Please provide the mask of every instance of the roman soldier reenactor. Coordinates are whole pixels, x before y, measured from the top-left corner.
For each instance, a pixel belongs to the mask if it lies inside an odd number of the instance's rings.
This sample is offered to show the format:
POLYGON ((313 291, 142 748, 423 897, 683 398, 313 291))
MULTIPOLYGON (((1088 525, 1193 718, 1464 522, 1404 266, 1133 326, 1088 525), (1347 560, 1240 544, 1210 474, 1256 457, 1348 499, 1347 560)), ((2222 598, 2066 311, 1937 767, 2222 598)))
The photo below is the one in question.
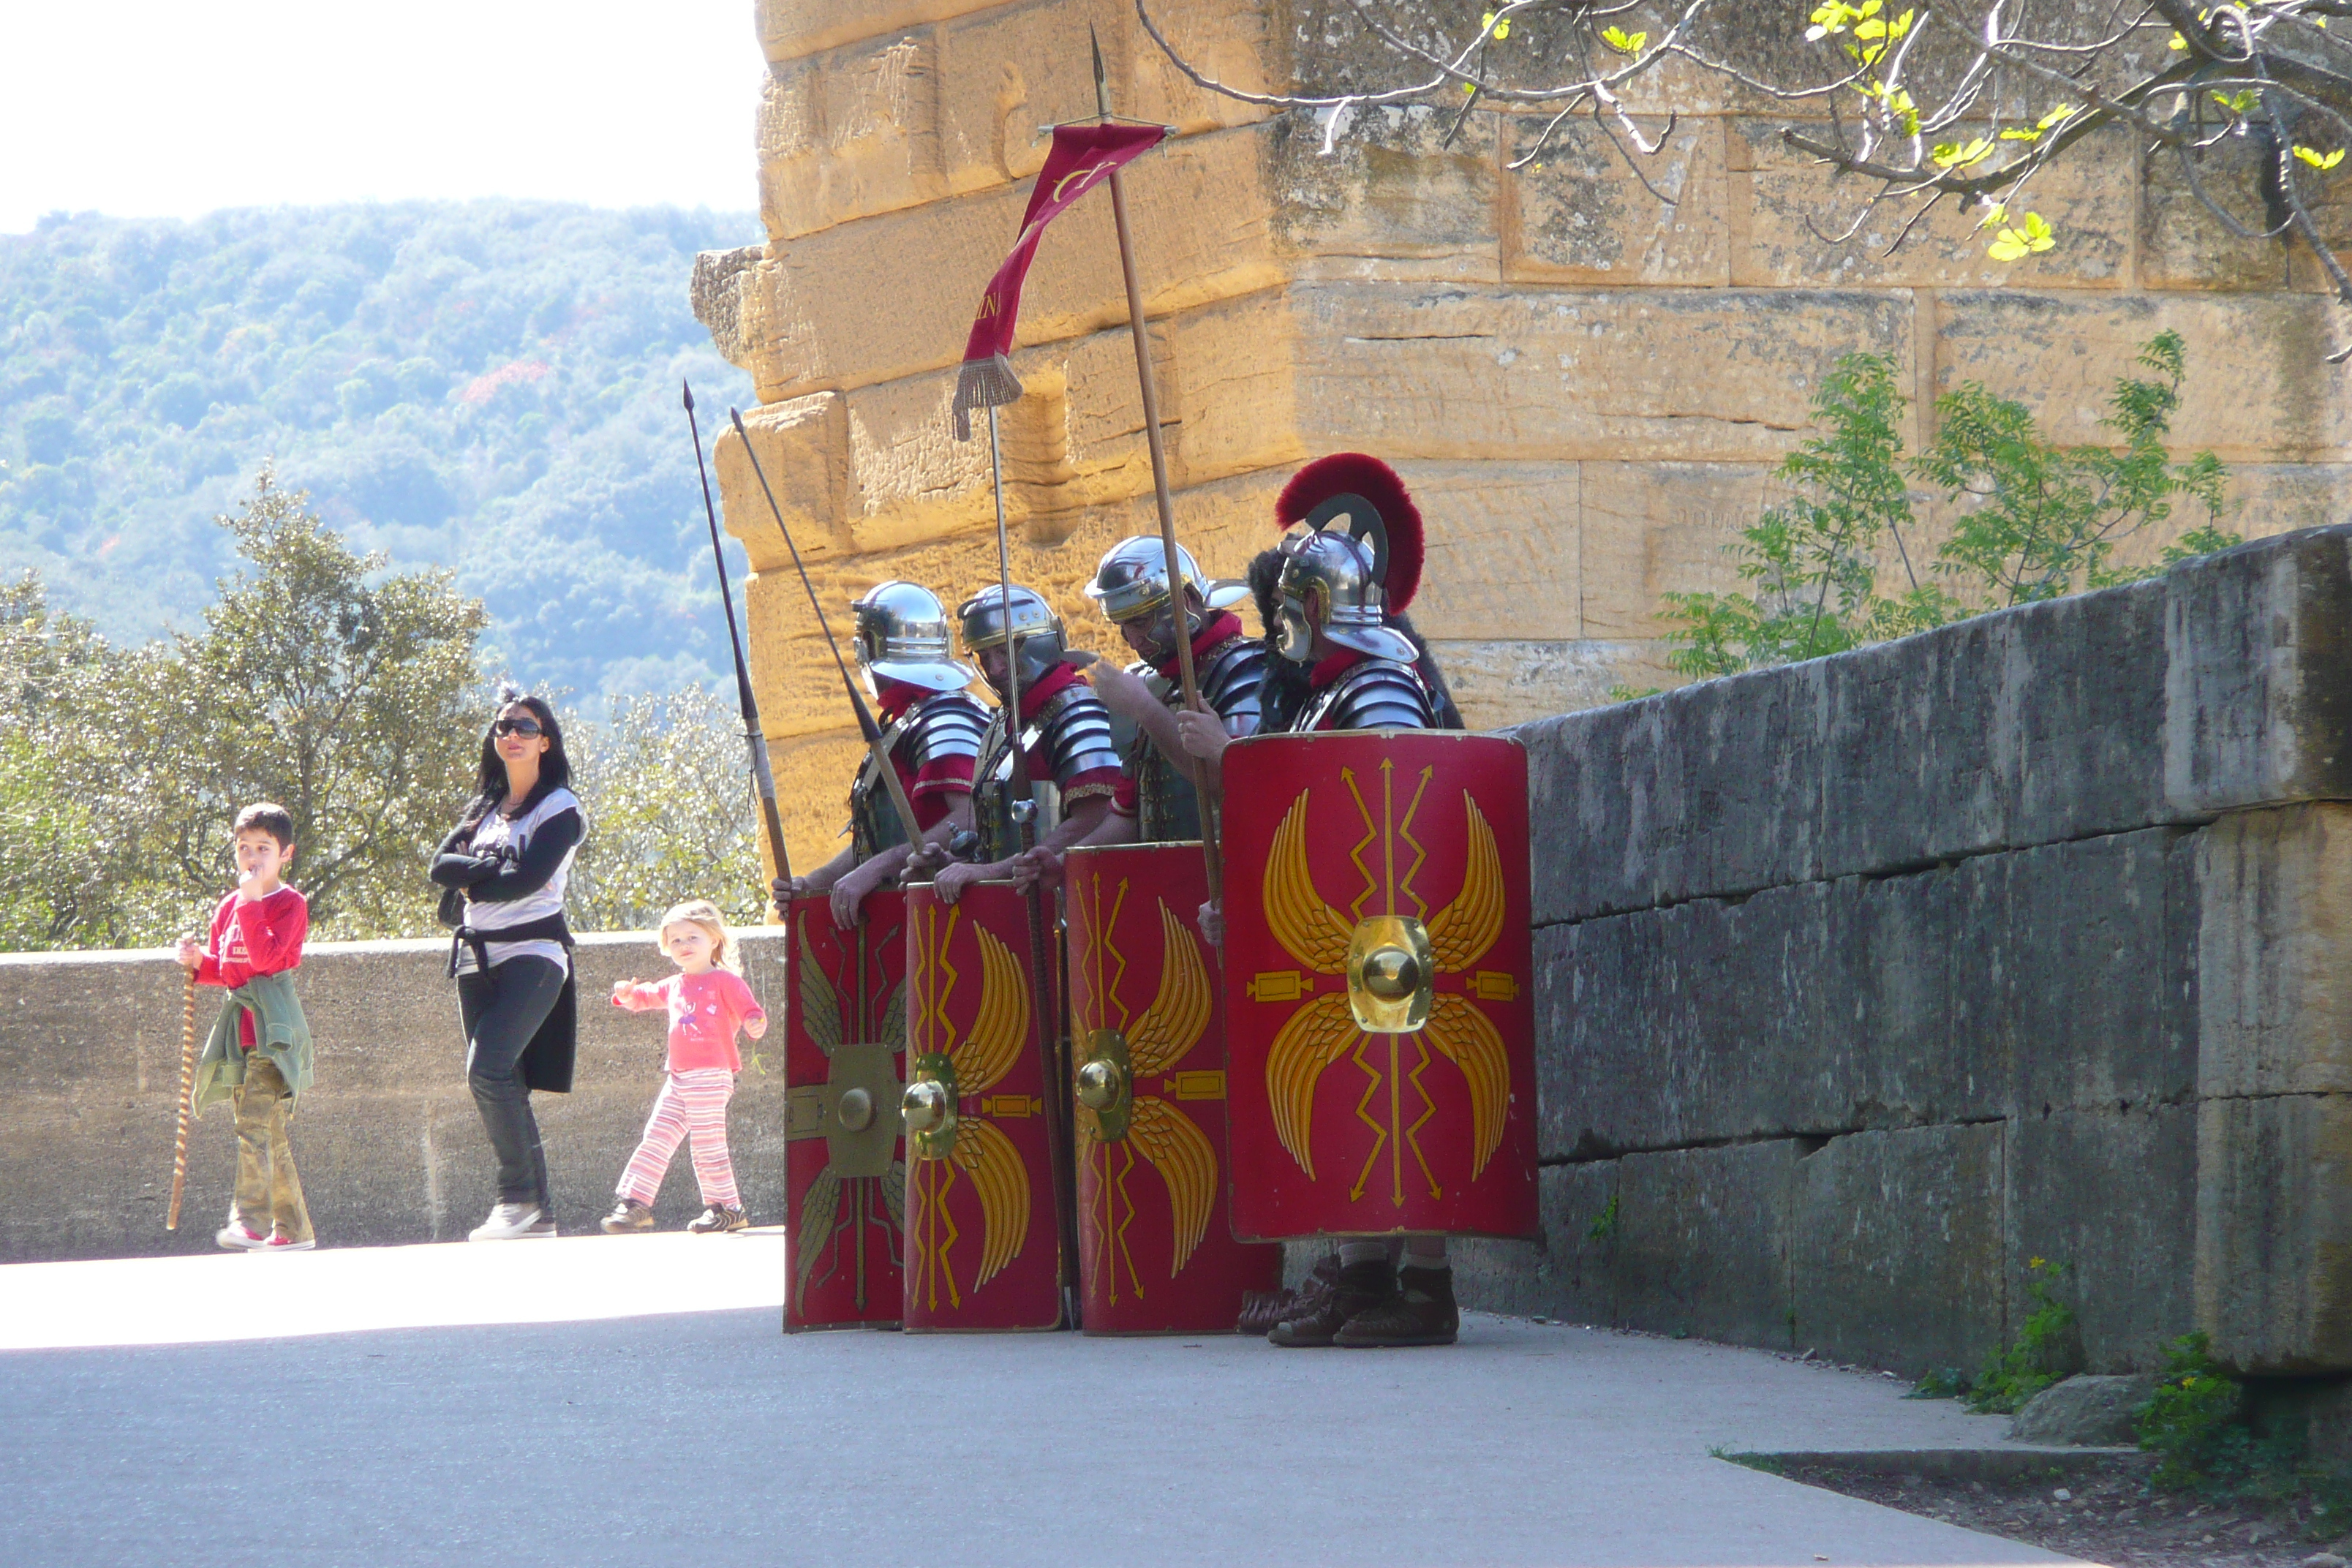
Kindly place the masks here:
MULTIPOLYGON (((1202 834, 1192 772, 1197 761, 1182 751, 1174 720, 1183 702, 1177 655, 1178 601, 1168 591, 1165 546, 1155 535, 1126 539, 1105 554, 1086 591, 1139 658, 1122 669, 1100 663, 1089 670, 1093 687, 1115 718, 1133 727, 1135 735, 1123 752, 1125 771, 1106 818, 1087 838, 1085 844, 1165 843, 1198 839, 1202 834)), ((1191 641, 1199 694, 1232 739, 1255 734, 1260 724, 1259 691, 1268 665, 1265 643, 1246 635, 1238 617, 1223 606, 1240 599, 1245 588, 1208 584, 1189 553, 1179 548, 1182 626, 1191 641)))
POLYGON ((1035 847, 1054 855, 1087 836, 1108 814, 1121 774, 1108 713, 1077 667, 1067 660, 1064 625, 1041 595, 1017 584, 1011 588, 1009 617, 1003 591, 992 585, 957 606, 962 643, 1000 700, 979 746, 974 783, 972 834, 957 852, 969 858, 941 868, 934 880, 939 898, 953 904, 965 886, 982 879, 1010 879, 1025 888, 1034 876, 1037 861, 1024 858, 1018 814, 1051 810, 1038 826, 1035 847), (1003 705, 1017 668, 1021 711, 1019 738, 1033 791, 1050 798, 1019 802, 1013 799, 1011 735, 1003 705))
MULTIPOLYGON (((1421 650, 1390 621, 1409 604, 1418 587, 1423 558, 1423 521, 1402 481, 1389 466, 1363 454, 1339 453, 1318 459, 1300 470, 1277 498, 1277 521, 1299 528, 1282 543, 1274 640, 1278 657, 1306 668, 1307 690, 1286 726, 1289 733, 1438 729, 1440 703, 1416 666, 1421 650)), ((1399 1346, 1454 1343, 1459 1321, 1444 1233, 1405 1236, 1400 1269, 1388 1239, 1343 1240, 1334 1271, 1328 1265, 1267 1336, 1277 1346, 1399 1346)), ((1185 749, 1203 760, 1219 761, 1234 737, 1212 716, 1181 712, 1174 721, 1185 749)))
MULTIPOLYGON (((991 712, 965 690, 979 675, 950 656, 948 618, 940 600, 929 590, 910 582, 892 581, 877 585, 853 603, 856 658, 884 725, 884 748, 913 806, 926 845, 940 845, 971 827, 973 768, 991 712)), ((849 845, 831 860, 802 878, 776 880, 779 901, 831 892, 835 918, 844 928, 856 922, 861 903, 873 890, 896 885, 914 853, 870 751, 850 790, 849 845)))

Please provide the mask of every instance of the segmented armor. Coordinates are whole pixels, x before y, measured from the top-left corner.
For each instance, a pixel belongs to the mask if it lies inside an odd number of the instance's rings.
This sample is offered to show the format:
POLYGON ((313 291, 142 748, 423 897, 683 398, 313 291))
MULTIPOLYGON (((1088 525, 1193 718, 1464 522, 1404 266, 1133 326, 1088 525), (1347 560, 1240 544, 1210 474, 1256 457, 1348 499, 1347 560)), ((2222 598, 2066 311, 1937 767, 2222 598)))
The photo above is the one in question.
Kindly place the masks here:
MULTIPOLYGON (((957 758, 976 759, 990 720, 990 710, 961 690, 924 694, 884 731, 884 751, 892 760, 917 808, 919 825, 926 815, 919 783, 926 769, 957 758)), ((856 859, 861 863, 882 850, 907 841, 895 805, 881 778, 876 758, 869 750, 850 792, 851 828, 856 859)))
MULTIPOLYGON (((1032 786, 1052 788, 1061 811, 1087 795, 1114 794, 1120 760, 1114 742, 1109 713, 1089 686, 1075 679, 1050 696, 1022 730, 1022 746, 1034 763, 1042 756, 1045 771, 1031 773, 1032 786)), ((1012 814, 1011 763, 1004 710, 992 711, 978 749, 974 795, 975 826, 980 841, 978 858, 984 862, 1003 859, 1019 851, 1022 838, 1012 814)))
POLYGON ((1329 684, 1314 691, 1292 725, 1292 732, 1383 729, 1433 729, 1436 726, 1435 703, 1412 663, 1370 657, 1339 673, 1329 684))
MULTIPOLYGON (((1160 843, 1200 838, 1202 832, 1196 789, 1188 771, 1174 765, 1139 727, 1126 752, 1127 773, 1134 782, 1134 801, 1139 837, 1142 842, 1160 843)), ((1259 692, 1266 673, 1268 655, 1264 642, 1243 635, 1236 625, 1232 636, 1196 655, 1195 675, 1202 701, 1219 715, 1229 736, 1237 739, 1257 733, 1261 720, 1259 692)), ((1181 682, 1145 660, 1129 666, 1172 711, 1182 708, 1181 682)))

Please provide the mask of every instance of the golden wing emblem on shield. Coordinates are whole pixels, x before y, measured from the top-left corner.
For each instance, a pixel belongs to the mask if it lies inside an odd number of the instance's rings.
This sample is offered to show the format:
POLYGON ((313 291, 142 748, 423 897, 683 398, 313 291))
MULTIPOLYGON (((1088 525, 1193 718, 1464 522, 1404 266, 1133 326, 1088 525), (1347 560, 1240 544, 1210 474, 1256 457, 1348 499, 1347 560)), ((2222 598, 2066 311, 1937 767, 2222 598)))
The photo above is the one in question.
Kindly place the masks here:
MULTIPOLYGON (((1316 975, 1343 976, 1355 925, 1316 889, 1307 851, 1309 793, 1303 790, 1275 830, 1263 876, 1264 911, 1271 934, 1311 975, 1260 975, 1251 983, 1250 995, 1264 1002, 1308 997, 1283 1024, 1267 1049, 1265 1078, 1271 1113, 1278 1139, 1311 1180, 1316 1176, 1310 1133, 1320 1076, 1362 1040, 1344 984, 1317 993, 1316 975)), ((1465 789, 1466 853, 1463 884, 1455 898, 1425 922, 1433 965, 1438 976, 1473 974, 1464 993, 1437 992, 1420 1034, 1461 1070, 1469 1098, 1473 1127, 1473 1180, 1477 1179, 1499 1145, 1510 1093, 1508 1060, 1499 1033, 1473 997, 1500 1000, 1517 996, 1517 979, 1474 970, 1501 937, 1507 892, 1496 836, 1485 815, 1465 789)), ((1412 847, 1410 810, 1393 836, 1412 847)), ((1380 835, 1367 815, 1367 843, 1380 835)))
POLYGON ((1018 1151, 1004 1132, 989 1121, 976 1118, 964 1121, 948 1158, 973 1182, 982 1215, 982 1253, 971 1287, 977 1290, 1021 1253, 1029 1226, 1031 1195, 1028 1173, 1018 1151))
MULTIPOLYGON (((1151 1164, 1166 1185, 1171 1207, 1173 1240, 1171 1275, 1182 1269, 1203 1237, 1214 1204, 1219 1168, 1213 1145, 1192 1119, 1160 1098, 1136 1093, 1131 1096, 1127 1137, 1131 1148, 1151 1164)), ((1133 1083, 1171 1072, 1197 1046, 1213 1013, 1213 991, 1195 937, 1162 900, 1159 905, 1163 952, 1160 987, 1151 1003, 1133 1023, 1129 1039, 1133 1083)), ((1082 1121, 1081 1131, 1092 1142, 1091 1128, 1082 1121)))
POLYGON ((1030 991, 1021 967, 1009 949, 986 927, 972 927, 982 958, 982 997, 971 1027, 961 1043, 950 1047, 960 1091, 967 1096, 982 1093, 1000 1081, 1017 1060, 1030 1032, 1030 991))
MULTIPOLYGON (((981 1001, 966 1037, 950 1053, 961 1094, 976 1097, 997 1084, 1011 1070, 1030 1037, 1031 1005, 1028 983, 1012 952, 986 927, 974 927, 981 959, 981 1001)), ((1032 1197, 1028 1171, 1016 1147, 1002 1130, 977 1114, 963 1121, 949 1159, 972 1181, 981 1207, 983 1231, 982 1259, 971 1281, 977 1290, 1023 1251, 1029 1226, 1032 1197)))

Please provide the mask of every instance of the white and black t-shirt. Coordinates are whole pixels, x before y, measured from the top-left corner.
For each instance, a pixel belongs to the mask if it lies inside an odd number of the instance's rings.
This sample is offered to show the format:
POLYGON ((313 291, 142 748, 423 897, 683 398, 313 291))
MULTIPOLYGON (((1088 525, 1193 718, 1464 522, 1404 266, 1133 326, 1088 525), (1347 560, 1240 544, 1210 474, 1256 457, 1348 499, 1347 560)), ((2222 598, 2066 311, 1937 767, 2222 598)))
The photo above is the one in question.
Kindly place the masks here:
MULTIPOLYGON (((464 922, 486 939, 484 945, 491 968, 515 957, 541 957, 563 966, 569 961, 562 944, 551 940, 501 942, 491 939, 497 931, 534 922, 562 913, 570 868, 576 855, 581 833, 579 800, 569 789, 557 787, 514 817, 494 809, 474 828, 469 848, 477 857, 508 850, 510 862, 525 855, 534 837, 569 815, 571 819, 552 829, 568 837, 571 842, 551 874, 540 886, 512 900, 488 902, 469 896, 465 903, 464 922)), ((472 973, 478 965, 469 945, 460 944, 457 973, 472 973)))

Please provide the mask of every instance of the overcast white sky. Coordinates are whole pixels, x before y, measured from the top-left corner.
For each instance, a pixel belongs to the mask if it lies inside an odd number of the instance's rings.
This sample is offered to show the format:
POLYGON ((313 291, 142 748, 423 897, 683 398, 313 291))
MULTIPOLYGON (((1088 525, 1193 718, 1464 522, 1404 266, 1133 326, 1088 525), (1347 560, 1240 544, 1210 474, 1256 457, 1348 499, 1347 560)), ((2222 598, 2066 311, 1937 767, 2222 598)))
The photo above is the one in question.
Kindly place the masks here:
POLYGON ((226 206, 490 195, 572 200, 612 207, 660 203, 748 211, 756 206, 752 129, 761 63, 748 0, 0 0, 0 234, 24 232, 49 210, 95 210, 119 216, 192 216, 226 206))

